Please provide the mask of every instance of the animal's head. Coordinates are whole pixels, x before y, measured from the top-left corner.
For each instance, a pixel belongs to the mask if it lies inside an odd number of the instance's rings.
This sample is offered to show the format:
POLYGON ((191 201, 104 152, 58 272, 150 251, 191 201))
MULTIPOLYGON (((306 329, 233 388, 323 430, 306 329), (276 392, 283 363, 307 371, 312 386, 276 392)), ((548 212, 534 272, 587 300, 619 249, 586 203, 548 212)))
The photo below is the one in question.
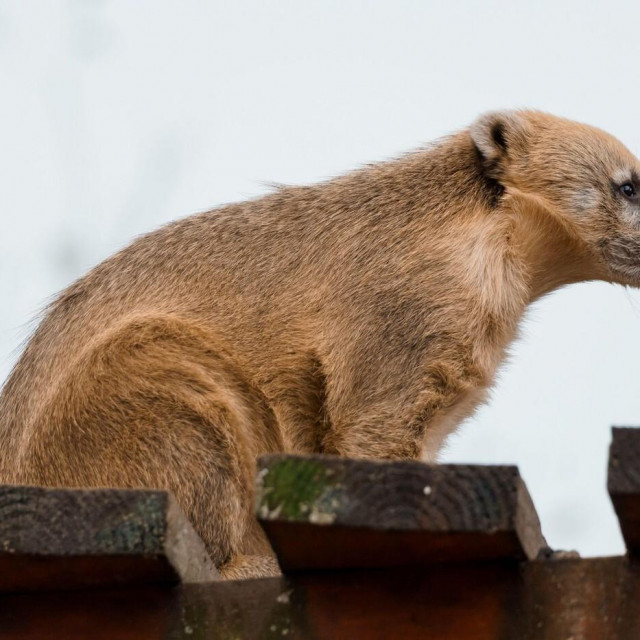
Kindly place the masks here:
POLYGON ((608 280, 640 287, 640 161, 616 138, 597 128, 534 111, 505 111, 485 114, 472 125, 470 132, 487 174, 502 184, 507 191, 536 201, 585 247, 599 265, 601 276, 608 280))

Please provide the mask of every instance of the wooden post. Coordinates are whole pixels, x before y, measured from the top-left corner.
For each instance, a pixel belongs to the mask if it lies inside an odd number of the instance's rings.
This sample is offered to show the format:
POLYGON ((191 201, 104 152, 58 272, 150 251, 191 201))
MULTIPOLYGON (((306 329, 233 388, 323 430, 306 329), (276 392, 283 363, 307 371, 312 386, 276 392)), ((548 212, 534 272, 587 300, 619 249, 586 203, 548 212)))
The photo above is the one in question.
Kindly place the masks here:
MULTIPOLYGON (((261 460, 258 478, 257 509, 285 570, 284 577, 230 582, 140 586, 124 583, 118 588, 0 595, 0 629, 3 640, 22 640, 45 637, 103 640, 114 638, 183 640, 191 638, 358 640, 438 638, 442 640, 635 640, 640 637, 640 563, 627 557, 581 559, 547 552, 527 491, 515 467, 433 466, 407 462, 387 463, 317 457, 274 456, 261 460)), ((45 490, 25 487, 0 490, 0 540, 9 539, 17 562, 6 575, 15 580, 20 570, 33 576, 33 558, 47 549, 55 569, 42 584, 49 587, 56 576, 64 577, 79 556, 88 560, 90 571, 76 574, 76 584, 96 584, 111 576, 125 554, 159 561, 165 578, 175 581, 180 564, 166 544, 182 537, 172 518, 171 500, 162 492, 146 492, 45 490), (95 572, 94 553, 106 562, 95 572)), ((630 547, 634 548, 639 467, 634 461, 638 431, 615 430, 608 484, 630 547)), ((137 563, 140 581, 159 578, 137 563)), ((199 558, 199 543, 194 553, 176 557, 199 558)))
POLYGON ((56 589, 115 584, 174 583, 179 581, 198 582, 217 579, 218 575, 201 541, 171 496, 163 491, 98 489, 53 489, 24 486, 1 486, 0 491, 0 591, 56 589))
POLYGON ((640 549, 640 428, 619 428, 613 427, 612 432, 612 441, 610 447, 608 473, 608 489, 620 526, 629 553, 638 553, 640 549))
POLYGON ((189 640, 200 637, 209 640, 371 640, 436 638, 440 640, 635 640, 640 638, 640 567, 624 558, 611 558, 526 561, 520 564, 498 561, 434 565, 412 568, 296 572, 281 578, 163 587, 96 589, 77 592, 0 596, 0 634, 3 640, 28 640, 44 638, 71 640, 109 640, 124 638, 131 640, 189 640))
POLYGON ((256 512, 284 571, 323 569, 412 566, 436 563, 503 558, 518 560, 535 558, 546 546, 532 502, 516 466, 429 465, 417 462, 383 462, 319 456, 306 457, 274 455, 259 460, 256 512))

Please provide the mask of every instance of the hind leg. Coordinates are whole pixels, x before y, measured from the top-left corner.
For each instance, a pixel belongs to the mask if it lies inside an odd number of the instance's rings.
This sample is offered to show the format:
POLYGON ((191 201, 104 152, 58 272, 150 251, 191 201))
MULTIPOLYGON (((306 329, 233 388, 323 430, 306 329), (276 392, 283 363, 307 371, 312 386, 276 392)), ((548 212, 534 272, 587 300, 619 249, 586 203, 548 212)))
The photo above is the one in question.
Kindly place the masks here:
POLYGON ((171 318, 133 320, 98 340, 73 366, 25 441, 18 472, 20 482, 58 486, 97 486, 162 488, 170 490, 202 538, 215 564, 231 577, 274 572, 269 562, 258 561, 253 573, 249 562, 238 559, 248 555, 268 557, 273 553, 252 514, 255 457, 261 453, 278 448, 277 423, 260 394, 248 386, 229 358, 213 348, 211 337, 199 327, 171 318))

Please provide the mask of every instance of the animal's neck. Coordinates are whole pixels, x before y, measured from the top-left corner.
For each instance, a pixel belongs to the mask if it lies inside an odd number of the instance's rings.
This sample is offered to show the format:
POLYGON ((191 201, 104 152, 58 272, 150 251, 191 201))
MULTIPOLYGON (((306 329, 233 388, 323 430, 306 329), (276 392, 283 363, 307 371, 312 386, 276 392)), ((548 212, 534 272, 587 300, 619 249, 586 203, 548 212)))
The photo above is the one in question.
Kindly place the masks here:
POLYGON ((538 203, 517 195, 506 195, 499 208, 488 211, 484 209, 478 210, 458 226, 458 236, 461 240, 460 252, 456 252, 456 267, 471 296, 470 332, 478 338, 476 359, 490 375, 502 358, 503 350, 515 337, 518 325, 529 304, 544 295, 566 284, 600 278, 595 261, 579 238, 538 203))
POLYGON ((541 204, 527 197, 516 194, 508 196, 508 206, 513 230, 509 240, 522 261, 527 293, 527 303, 531 303, 542 296, 568 284, 604 278, 605 274, 593 255, 575 232, 541 204))

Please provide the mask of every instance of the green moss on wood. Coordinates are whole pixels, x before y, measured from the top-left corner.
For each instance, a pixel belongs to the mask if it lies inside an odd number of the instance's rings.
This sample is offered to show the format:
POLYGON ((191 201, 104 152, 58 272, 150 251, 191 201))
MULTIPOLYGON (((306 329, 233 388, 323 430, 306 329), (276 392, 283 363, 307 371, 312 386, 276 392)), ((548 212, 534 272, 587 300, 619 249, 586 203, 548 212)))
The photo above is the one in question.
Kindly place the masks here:
POLYGON ((101 548, 106 552, 159 554, 162 550, 166 533, 166 523, 165 516, 167 497, 161 494, 152 494, 140 498, 131 504, 131 511, 112 522, 103 524, 97 532, 96 539, 101 548))
POLYGON ((258 475, 256 506, 258 516, 264 520, 280 518, 291 520, 326 524, 334 522, 337 516, 346 506, 346 496, 342 488, 340 474, 313 459, 283 458, 271 461, 258 475))

